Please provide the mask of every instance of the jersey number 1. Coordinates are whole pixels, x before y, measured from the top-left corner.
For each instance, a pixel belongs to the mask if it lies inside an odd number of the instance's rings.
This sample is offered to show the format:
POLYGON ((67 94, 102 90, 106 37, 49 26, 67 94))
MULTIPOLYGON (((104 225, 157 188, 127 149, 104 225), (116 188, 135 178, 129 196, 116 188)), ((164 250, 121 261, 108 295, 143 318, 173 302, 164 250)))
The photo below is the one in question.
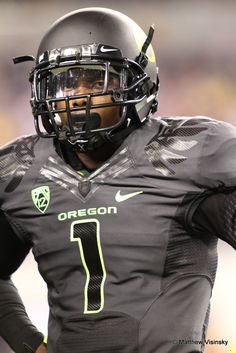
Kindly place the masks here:
POLYGON ((100 222, 96 219, 86 219, 84 220, 76 221, 71 224, 70 240, 78 243, 81 258, 83 266, 85 270, 86 276, 86 282, 84 290, 84 313, 87 314, 98 313, 103 309, 104 305, 104 285, 106 277, 106 271, 104 263, 100 239, 100 222))

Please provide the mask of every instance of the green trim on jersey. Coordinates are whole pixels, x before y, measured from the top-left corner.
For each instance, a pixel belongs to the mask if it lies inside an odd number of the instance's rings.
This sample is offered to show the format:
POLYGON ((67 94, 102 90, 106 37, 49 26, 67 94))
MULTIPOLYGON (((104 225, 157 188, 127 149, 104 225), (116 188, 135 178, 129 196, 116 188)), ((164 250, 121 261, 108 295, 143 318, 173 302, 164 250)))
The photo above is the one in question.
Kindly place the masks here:
POLYGON ((80 176, 84 177, 88 177, 91 173, 89 170, 85 169, 80 169, 82 170, 77 170, 77 172, 80 176))
POLYGON ((86 282, 84 290, 84 314, 92 314, 97 313, 103 310, 104 306, 104 286, 106 278, 106 270, 103 257, 101 244, 100 237, 100 222, 96 219, 87 219, 83 220, 75 221, 71 224, 70 241, 77 241, 79 246, 80 254, 83 266, 85 270, 86 276, 86 282), (88 256, 87 252, 91 251, 91 249, 86 247, 85 241, 82 242, 82 230, 79 234, 79 237, 75 237, 78 236, 78 226, 75 232, 75 227, 86 223, 90 225, 95 223, 96 229, 96 234, 94 234, 90 231, 90 233, 86 234, 87 241, 94 244, 97 247, 99 259, 96 258, 96 254, 94 254, 94 265, 99 264, 99 269, 87 263, 86 258, 88 256), (89 298, 89 288, 92 278, 98 276, 103 277, 98 289, 100 293, 99 294, 100 300, 99 307, 95 310, 90 308, 95 307, 97 303, 93 303, 93 298, 89 298), (94 235, 97 237, 94 239, 94 235), (95 244, 93 243, 95 239, 95 244))

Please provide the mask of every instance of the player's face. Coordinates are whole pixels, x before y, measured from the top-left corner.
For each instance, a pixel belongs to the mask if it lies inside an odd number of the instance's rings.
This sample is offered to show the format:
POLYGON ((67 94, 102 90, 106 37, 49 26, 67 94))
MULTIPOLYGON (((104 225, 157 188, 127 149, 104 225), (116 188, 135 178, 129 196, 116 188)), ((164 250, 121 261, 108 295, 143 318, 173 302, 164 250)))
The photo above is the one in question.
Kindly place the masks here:
MULTIPOLYGON (((84 108, 83 110, 75 111, 75 114, 85 114, 89 97, 85 96, 94 93, 99 95, 91 96, 91 105, 112 103, 111 94, 101 95, 98 94, 105 91, 105 72, 104 68, 100 67, 95 68, 91 66, 87 67, 77 67, 68 69, 65 71, 59 72, 54 78, 54 87, 56 83, 56 96, 59 97, 68 96, 68 97, 85 95, 84 97, 78 98, 74 98, 69 101, 70 108, 84 108)), ((121 117, 121 111, 120 107, 109 106, 111 107, 103 107, 91 109, 89 113, 98 113, 100 117, 99 125, 94 128, 103 128, 112 126, 118 123, 121 117)), ((109 79, 107 85, 107 90, 117 90, 120 86, 120 75, 114 71, 109 73, 109 79)), ((67 113, 59 113, 62 125, 67 125, 67 113)), ((57 102, 57 109, 61 109, 65 108, 65 101, 63 100, 57 102)))

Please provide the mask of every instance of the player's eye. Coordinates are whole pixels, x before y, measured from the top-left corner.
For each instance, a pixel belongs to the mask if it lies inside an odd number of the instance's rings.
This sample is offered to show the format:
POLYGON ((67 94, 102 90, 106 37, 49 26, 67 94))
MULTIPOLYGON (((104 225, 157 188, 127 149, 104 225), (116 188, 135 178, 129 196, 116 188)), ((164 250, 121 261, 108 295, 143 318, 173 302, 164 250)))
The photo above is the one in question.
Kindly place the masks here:
POLYGON ((104 85, 104 81, 103 80, 99 80, 99 81, 94 82, 92 86, 92 89, 103 89, 104 85))

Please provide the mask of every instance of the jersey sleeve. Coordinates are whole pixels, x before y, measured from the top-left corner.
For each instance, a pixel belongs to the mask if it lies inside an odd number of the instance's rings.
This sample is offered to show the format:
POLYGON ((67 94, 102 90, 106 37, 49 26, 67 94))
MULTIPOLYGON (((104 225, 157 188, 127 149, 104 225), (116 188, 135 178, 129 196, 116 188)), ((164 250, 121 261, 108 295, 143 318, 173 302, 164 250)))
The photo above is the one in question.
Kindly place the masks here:
POLYGON ((7 220, 2 211, 0 211, 0 279, 7 279, 21 264, 30 250, 30 244, 22 241, 18 237, 14 232, 12 228, 7 221, 7 220))
POLYGON ((17 290, 9 277, 22 263, 30 249, 30 245, 23 242, 17 237, 2 211, 0 211, 0 334, 3 338, 16 353, 31 352, 35 352, 37 348, 43 340, 43 334, 37 330, 30 320, 27 314, 23 303, 17 290))
POLYGON ((213 121, 206 137, 199 161, 199 180, 202 185, 208 189, 236 187, 236 127, 228 123, 217 121, 213 121))
POLYGON ((219 238, 231 245, 236 250, 236 190, 228 190, 228 191, 216 193, 209 196, 202 201, 196 209, 189 223, 192 229, 196 232, 206 233, 219 238))
POLYGON ((201 193, 197 195, 189 205, 186 214, 185 223, 190 231, 210 234, 224 240, 236 249, 236 127, 230 124, 220 121, 212 120, 209 128, 201 151, 201 155, 199 159, 198 183, 201 187, 201 193))

